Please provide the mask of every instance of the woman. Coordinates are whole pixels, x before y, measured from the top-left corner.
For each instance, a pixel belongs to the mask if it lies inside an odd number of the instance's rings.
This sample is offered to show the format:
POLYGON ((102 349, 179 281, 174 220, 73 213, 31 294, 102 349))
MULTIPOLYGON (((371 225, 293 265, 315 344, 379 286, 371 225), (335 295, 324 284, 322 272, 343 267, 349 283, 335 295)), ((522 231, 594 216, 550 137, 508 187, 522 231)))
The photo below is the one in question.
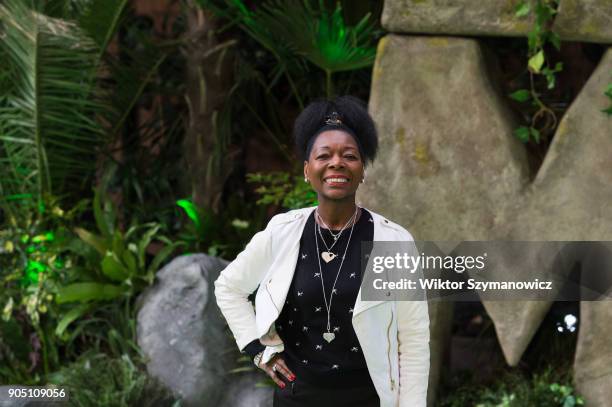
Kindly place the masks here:
POLYGON ((405 229, 370 211, 356 205, 355 196, 360 183, 365 182, 365 167, 375 158, 378 142, 375 126, 363 103, 356 98, 345 96, 331 101, 318 101, 309 105, 297 118, 294 129, 296 144, 304 160, 304 177, 317 193, 319 206, 290 211, 272 218, 265 229, 254 236, 245 249, 220 275, 214 284, 217 302, 241 350, 252 356, 256 366, 265 371, 277 385, 274 394, 274 407, 303 406, 388 406, 425 407, 429 366, 429 320, 426 301, 362 301, 359 294, 363 271, 361 265, 361 242, 382 241, 414 241, 405 229), (254 310, 247 298, 258 286, 254 310))

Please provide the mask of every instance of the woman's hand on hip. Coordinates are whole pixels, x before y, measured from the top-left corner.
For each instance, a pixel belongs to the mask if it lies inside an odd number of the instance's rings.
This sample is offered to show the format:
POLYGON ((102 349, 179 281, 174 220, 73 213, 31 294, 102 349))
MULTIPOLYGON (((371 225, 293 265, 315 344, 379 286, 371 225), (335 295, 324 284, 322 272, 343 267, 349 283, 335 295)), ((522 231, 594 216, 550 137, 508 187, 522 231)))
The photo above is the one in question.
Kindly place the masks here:
POLYGON ((260 362, 258 367, 266 372, 279 387, 284 388, 286 384, 280 379, 279 374, 284 376, 290 381, 295 381, 295 376, 286 365, 285 361, 281 358, 280 354, 277 354, 272 357, 272 359, 267 363, 260 362))

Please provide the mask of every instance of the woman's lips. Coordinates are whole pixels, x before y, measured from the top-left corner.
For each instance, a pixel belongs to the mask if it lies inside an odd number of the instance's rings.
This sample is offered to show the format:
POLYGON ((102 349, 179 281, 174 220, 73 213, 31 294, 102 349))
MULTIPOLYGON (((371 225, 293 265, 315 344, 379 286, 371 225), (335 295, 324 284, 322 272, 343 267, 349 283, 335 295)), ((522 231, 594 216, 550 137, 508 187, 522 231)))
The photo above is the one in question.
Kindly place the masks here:
POLYGON ((325 180, 323 182, 329 186, 339 187, 343 187, 349 185, 349 179, 347 178, 344 179, 347 181, 341 181, 333 180, 333 181, 329 179, 325 180))

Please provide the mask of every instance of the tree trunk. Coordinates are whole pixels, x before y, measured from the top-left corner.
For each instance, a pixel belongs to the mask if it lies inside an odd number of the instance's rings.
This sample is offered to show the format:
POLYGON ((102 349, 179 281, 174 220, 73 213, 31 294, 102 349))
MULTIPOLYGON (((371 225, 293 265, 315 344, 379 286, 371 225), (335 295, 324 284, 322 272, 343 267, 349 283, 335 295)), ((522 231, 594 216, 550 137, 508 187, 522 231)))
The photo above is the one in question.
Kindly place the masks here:
POLYGON ((185 11, 188 23, 187 30, 187 38, 184 51, 186 58, 186 100, 189 111, 184 147, 186 166, 191 185, 194 203, 217 214, 220 209, 220 201, 224 183, 229 175, 233 162, 227 151, 230 136, 231 126, 222 122, 223 109, 227 108, 226 104, 232 78, 232 59, 230 48, 235 41, 219 42, 215 31, 216 25, 213 15, 196 5, 192 0, 187 0, 185 11))

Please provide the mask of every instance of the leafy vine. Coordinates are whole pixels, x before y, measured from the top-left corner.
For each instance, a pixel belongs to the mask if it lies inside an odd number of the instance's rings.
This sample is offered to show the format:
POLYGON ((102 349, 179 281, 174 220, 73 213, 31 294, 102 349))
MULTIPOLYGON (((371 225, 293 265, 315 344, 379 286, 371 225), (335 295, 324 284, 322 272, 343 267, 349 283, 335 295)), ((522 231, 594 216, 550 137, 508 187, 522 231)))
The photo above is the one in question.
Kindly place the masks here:
POLYGON ((508 95, 513 99, 521 103, 531 102, 536 111, 532 116, 528 126, 520 126, 514 132, 518 139, 525 143, 533 139, 537 144, 544 137, 555 129, 557 125, 557 117, 553 110, 545 104, 536 88, 535 84, 537 76, 544 76, 548 91, 556 86, 556 74, 562 71, 563 65, 560 61, 552 67, 546 57, 545 48, 548 44, 552 45, 555 49, 560 50, 560 37, 551 30, 554 17, 557 12, 558 0, 536 0, 532 2, 526 0, 519 3, 515 11, 515 17, 524 18, 532 14, 534 15, 534 23, 528 35, 528 55, 529 89, 520 89, 508 95))

